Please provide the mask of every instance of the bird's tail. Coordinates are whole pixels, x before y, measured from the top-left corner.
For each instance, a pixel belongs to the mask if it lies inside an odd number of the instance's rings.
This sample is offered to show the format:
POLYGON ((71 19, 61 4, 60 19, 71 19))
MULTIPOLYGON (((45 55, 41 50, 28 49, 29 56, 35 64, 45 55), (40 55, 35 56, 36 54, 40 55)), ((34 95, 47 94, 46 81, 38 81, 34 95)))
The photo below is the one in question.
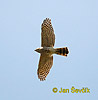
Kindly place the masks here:
POLYGON ((62 47, 64 48, 55 48, 55 54, 62 55, 63 56, 67 56, 67 55, 69 52, 67 47, 62 47))

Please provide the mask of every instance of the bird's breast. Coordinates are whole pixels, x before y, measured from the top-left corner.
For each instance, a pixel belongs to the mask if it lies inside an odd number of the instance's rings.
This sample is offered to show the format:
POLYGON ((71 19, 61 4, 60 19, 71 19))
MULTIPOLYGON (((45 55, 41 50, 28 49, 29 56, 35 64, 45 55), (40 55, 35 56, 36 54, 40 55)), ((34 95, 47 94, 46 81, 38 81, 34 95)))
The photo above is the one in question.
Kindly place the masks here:
POLYGON ((52 47, 43 47, 43 52, 46 53, 54 53, 54 48, 52 47))

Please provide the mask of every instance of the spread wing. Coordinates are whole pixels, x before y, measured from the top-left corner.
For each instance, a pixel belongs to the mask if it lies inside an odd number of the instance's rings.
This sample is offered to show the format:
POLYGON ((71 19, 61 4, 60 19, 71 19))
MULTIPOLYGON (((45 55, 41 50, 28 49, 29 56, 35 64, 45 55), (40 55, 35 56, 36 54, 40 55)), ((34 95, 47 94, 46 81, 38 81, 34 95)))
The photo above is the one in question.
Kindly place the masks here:
POLYGON ((41 54, 39 62, 38 69, 37 71, 38 77, 41 81, 45 80, 45 79, 47 76, 53 64, 53 56, 52 55, 42 54, 41 54))
POLYGON ((43 21, 41 28, 41 46, 44 47, 53 47, 55 43, 55 36, 53 28, 51 23, 51 19, 47 18, 43 21))

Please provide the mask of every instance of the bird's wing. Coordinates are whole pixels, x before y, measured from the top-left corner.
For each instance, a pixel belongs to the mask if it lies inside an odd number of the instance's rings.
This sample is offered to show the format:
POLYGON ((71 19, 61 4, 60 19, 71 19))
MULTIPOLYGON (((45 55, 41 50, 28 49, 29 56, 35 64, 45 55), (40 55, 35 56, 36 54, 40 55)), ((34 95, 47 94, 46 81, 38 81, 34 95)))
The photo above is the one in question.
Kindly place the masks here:
POLYGON ((51 23, 51 19, 47 18, 43 21, 41 28, 41 46, 44 47, 53 47, 55 43, 55 36, 53 28, 51 23))
POLYGON ((42 54, 41 54, 39 62, 38 69, 37 71, 38 77, 41 81, 45 80, 45 79, 47 76, 53 64, 53 56, 52 55, 42 54))

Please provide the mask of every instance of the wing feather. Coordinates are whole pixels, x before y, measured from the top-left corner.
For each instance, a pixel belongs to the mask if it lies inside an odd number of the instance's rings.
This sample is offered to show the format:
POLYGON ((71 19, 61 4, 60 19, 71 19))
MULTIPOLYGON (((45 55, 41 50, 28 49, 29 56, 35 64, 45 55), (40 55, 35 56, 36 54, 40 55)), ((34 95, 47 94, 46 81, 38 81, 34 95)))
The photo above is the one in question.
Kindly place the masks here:
POLYGON ((47 18, 43 21, 41 28, 41 46, 44 47, 53 47, 55 43, 55 36, 53 28, 51 23, 51 19, 47 18))
POLYGON ((38 69, 37 71, 38 77, 41 81, 45 80, 45 79, 47 76, 53 64, 53 56, 52 55, 42 54, 41 54, 39 62, 38 69))

